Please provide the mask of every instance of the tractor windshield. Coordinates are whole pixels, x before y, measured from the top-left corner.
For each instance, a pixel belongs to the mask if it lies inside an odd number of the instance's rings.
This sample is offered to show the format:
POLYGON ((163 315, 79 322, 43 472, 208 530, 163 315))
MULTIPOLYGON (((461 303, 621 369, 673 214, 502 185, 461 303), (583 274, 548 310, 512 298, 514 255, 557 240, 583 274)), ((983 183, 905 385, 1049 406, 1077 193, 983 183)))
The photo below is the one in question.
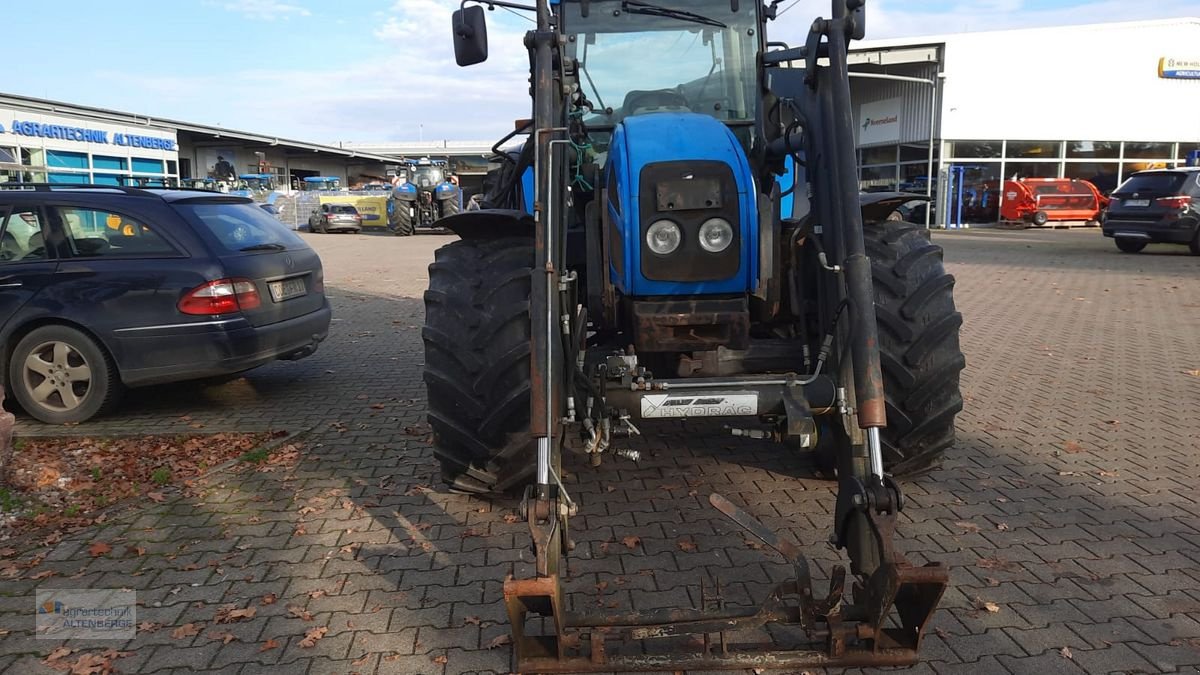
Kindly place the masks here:
POLYGON ((755 2, 739 2, 739 11, 733 11, 729 0, 665 0, 653 3, 628 0, 592 0, 587 3, 568 1, 561 5, 570 56, 579 61, 582 90, 595 109, 586 119, 593 125, 615 124, 628 115, 665 110, 681 110, 708 114, 728 123, 755 119, 756 57, 759 41, 755 2))
POLYGON ((421 166, 414 169, 410 179, 413 184, 421 188, 432 188, 443 182, 444 178, 443 170, 439 167, 435 166, 421 166))

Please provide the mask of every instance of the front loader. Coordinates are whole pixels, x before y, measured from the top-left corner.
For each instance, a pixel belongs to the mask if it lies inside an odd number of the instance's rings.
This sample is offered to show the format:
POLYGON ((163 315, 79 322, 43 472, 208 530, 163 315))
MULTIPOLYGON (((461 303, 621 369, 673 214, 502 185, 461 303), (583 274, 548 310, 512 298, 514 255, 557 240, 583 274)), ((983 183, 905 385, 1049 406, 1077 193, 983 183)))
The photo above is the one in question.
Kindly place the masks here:
MULTIPOLYGON (((942 254, 920 227, 888 219, 887 199, 859 193, 847 64, 848 42, 864 36, 863 0, 833 0, 832 18, 816 20, 800 46, 767 41, 767 28, 779 5, 743 0, 538 0, 532 5, 490 0, 482 4, 532 12, 536 27, 527 34, 533 114, 496 146, 501 167, 491 175, 480 208, 439 220, 461 238, 437 251, 426 296, 425 373, 434 449, 450 489, 483 495, 518 492, 533 544, 534 576, 504 582, 518 672, 578 672, 909 665, 916 662, 922 634, 947 585, 948 571, 939 564, 914 567, 892 545, 903 493, 895 478, 929 472, 953 443, 955 415, 961 410, 959 325, 942 254), (826 593, 814 589, 807 560, 795 543, 778 537, 732 501, 713 493, 709 503, 787 559, 795 571, 752 611, 727 609, 711 583, 702 584, 705 607, 626 613, 575 613, 565 605, 562 581, 570 518, 580 509, 560 480, 563 451, 578 451, 597 466, 655 419, 721 418, 740 436, 777 441, 779 452, 803 454, 838 484, 831 540, 849 556, 850 593, 844 567, 834 569, 826 593), (743 634, 758 631, 775 641, 737 644, 743 634), (521 133, 528 138, 518 152, 499 152, 521 133)), ((473 65, 488 57, 484 8, 467 2, 452 18, 458 64, 473 65)))

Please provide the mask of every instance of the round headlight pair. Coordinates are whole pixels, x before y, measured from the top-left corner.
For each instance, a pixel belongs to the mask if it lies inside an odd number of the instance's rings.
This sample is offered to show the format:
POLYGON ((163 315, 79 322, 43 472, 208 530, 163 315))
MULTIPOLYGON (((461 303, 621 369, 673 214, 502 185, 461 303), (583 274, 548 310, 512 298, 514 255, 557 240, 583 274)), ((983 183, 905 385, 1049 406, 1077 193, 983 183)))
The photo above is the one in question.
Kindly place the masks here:
MULTIPOLYGON (((682 242, 682 233, 678 225, 668 220, 658 220, 647 229, 646 242, 651 251, 660 255, 667 255, 677 250, 682 242)), ((733 228, 729 222, 721 218, 711 218, 702 224, 699 235, 699 242, 702 248, 711 253, 719 253, 727 249, 733 241, 733 228)))

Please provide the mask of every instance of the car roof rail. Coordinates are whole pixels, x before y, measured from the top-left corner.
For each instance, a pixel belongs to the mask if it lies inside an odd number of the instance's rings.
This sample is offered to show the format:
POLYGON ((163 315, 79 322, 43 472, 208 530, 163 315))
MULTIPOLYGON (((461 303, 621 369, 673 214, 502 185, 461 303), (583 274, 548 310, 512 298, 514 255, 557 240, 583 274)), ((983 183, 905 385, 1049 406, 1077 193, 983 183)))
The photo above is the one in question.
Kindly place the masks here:
POLYGON ((39 183, 31 182, 17 183, 8 182, 0 184, 0 190, 40 192, 92 190, 101 191, 114 191, 133 196, 152 197, 160 197, 159 192, 172 191, 214 193, 214 191, 202 188, 184 187, 170 187, 158 186, 136 187, 87 183, 39 183))
POLYGON ((137 196, 156 196, 147 190, 125 186, 84 183, 44 183, 27 182, 23 183, 0 183, 0 188, 15 191, 30 191, 41 192, 86 190, 109 191, 114 191, 137 196))

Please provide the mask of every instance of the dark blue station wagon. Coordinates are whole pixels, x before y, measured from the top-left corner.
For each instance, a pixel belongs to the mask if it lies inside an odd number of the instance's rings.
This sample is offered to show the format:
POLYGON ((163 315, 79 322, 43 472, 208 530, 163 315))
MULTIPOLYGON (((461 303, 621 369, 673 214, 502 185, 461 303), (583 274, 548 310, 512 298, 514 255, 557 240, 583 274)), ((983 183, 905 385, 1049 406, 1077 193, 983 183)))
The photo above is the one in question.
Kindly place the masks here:
POLYGON ((312 354, 327 335, 331 319, 320 259, 306 243, 248 199, 199 190, 164 190, 89 186, 41 185, 0 191, 0 366, 5 387, 27 413, 47 423, 79 423, 114 407, 123 388, 233 374, 279 359, 295 360, 312 354))

